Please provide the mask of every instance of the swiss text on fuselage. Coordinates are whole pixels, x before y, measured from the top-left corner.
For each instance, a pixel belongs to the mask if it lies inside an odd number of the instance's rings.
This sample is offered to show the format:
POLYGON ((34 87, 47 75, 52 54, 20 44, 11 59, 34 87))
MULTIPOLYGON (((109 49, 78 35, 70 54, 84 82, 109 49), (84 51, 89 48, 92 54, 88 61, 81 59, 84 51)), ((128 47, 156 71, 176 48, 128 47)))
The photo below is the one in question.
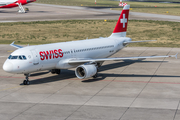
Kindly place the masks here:
POLYGON ((56 48, 55 50, 43 51, 41 51, 39 52, 40 58, 42 61, 46 59, 46 60, 51 59, 53 59, 62 58, 63 56, 62 50, 60 49, 57 50, 56 48))

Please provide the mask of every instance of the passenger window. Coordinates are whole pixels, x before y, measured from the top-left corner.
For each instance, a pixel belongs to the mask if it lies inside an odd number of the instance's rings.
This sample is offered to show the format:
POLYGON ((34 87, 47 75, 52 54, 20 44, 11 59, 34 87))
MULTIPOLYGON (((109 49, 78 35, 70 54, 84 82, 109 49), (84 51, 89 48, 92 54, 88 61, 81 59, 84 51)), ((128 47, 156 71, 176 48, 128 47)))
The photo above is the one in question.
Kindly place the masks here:
POLYGON ((22 56, 19 56, 19 59, 22 60, 23 59, 22 56))
POLYGON ((22 56, 25 61, 26 59, 26 57, 24 55, 22 56))

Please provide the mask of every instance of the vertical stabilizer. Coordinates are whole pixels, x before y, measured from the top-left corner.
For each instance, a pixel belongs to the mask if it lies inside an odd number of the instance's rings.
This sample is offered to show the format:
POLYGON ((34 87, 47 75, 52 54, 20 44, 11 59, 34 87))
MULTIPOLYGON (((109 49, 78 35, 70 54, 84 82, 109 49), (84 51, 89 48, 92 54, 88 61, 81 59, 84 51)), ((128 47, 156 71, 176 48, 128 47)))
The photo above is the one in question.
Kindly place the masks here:
POLYGON ((110 37, 126 37, 127 26, 128 22, 129 12, 130 5, 128 5, 124 6, 124 7, 119 18, 117 23, 115 27, 113 32, 110 37))

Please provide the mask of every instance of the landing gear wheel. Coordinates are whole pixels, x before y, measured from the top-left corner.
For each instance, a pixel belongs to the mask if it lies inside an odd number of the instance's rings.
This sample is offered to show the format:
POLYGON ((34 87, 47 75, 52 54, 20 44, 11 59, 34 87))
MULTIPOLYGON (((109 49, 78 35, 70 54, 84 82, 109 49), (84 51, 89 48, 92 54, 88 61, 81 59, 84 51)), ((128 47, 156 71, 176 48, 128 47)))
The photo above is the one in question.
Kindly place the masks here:
POLYGON ((25 79, 23 82, 24 85, 27 85, 27 81, 25 79))
POLYGON ((61 72, 61 70, 59 69, 57 69, 55 70, 56 74, 60 74, 61 72))
POLYGON ((30 81, 28 80, 26 85, 30 85, 30 81))
POLYGON ((53 74, 57 73, 56 72, 55 69, 52 69, 51 72, 53 74))
POLYGON ((24 80, 23 83, 25 85, 30 85, 30 81, 28 80, 24 80))
POLYGON ((98 73, 96 73, 93 77, 93 78, 97 78, 98 77, 98 73))
POLYGON ((26 76, 26 80, 23 81, 24 86, 25 85, 29 85, 30 84, 29 79, 30 74, 23 74, 26 76))
POLYGON ((53 74, 60 74, 61 72, 61 70, 59 69, 52 69, 51 72, 53 74))

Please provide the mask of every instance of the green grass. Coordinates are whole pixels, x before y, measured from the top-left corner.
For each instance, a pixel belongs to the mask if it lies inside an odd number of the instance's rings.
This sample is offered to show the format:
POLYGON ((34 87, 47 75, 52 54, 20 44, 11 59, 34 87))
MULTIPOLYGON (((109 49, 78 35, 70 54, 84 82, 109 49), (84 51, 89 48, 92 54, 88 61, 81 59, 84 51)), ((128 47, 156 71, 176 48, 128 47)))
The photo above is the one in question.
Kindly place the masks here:
MULTIPOLYGON (((0 43, 3 44, 9 44, 14 41, 18 44, 42 44, 58 42, 62 42, 69 41, 86 39, 88 36, 88 39, 95 38, 110 36, 115 26, 117 21, 115 20, 107 20, 109 21, 105 22, 102 20, 63 20, 61 21, 51 21, 29 22, 7 23, 0 23, 0 43)), ((157 42, 131 44, 128 46, 139 46, 166 47, 180 47, 180 23, 176 22, 155 21, 145 20, 129 20, 128 26, 127 37, 131 37, 133 41, 142 40, 157 40, 157 42)))

